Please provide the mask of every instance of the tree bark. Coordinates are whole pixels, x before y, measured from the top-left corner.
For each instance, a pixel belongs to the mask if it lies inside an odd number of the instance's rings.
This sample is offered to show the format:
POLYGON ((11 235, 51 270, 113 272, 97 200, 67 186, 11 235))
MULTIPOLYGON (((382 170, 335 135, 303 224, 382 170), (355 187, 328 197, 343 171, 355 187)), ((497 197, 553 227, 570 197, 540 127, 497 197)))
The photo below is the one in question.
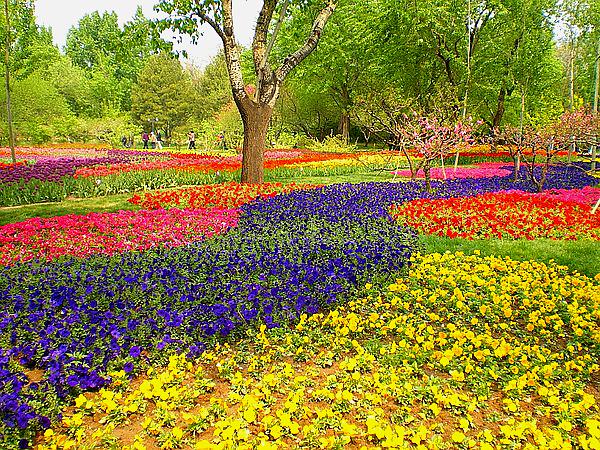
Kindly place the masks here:
POLYGON ((338 131, 342 138, 345 144, 348 144, 349 140, 350 118, 349 114, 345 111, 343 111, 340 117, 340 122, 338 127, 338 131))
POLYGON ((496 111, 492 120, 492 129, 499 129, 505 110, 505 102, 507 94, 507 90, 503 84, 499 92, 497 104, 496 111))
POLYGON ((519 178, 520 166, 520 153, 517 153, 517 154, 513 156, 513 167, 514 171, 513 178, 513 182, 517 182, 519 178))
POLYGON ((264 179, 264 151, 267 132, 275 104, 280 94, 281 85, 288 74, 316 48, 326 23, 336 8, 336 0, 328 0, 327 5, 320 11, 304 44, 295 52, 287 57, 276 71, 272 70, 268 58, 279 26, 285 15, 286 2, 283 7, 280 18, 272 37, 271 42, 267 43, 269 27, 278 0, 263 0, 263 6, 257 21, 253 43, 254 70, 258 80, 258 84, 254 98, 250 98, 246 90, 241 65, 241 54, 235 38, 232 8, 232 0, 221 0, 221 17, 213 10, 213 16, 203 0, 194 0, 198 17, 212 27, 222 40, 231 89, 244 126, 244 139, 242 155, 242 183, 262 183, 264 179))
POLYGON ((266 138, 270 120, 274 109, 268 105, 258 105, 253 102, 249 101, 243 103, 240 109, 244 130, 243 155, 241 181, 242 183, 259 184, 264 182, 264 153, 266 138))

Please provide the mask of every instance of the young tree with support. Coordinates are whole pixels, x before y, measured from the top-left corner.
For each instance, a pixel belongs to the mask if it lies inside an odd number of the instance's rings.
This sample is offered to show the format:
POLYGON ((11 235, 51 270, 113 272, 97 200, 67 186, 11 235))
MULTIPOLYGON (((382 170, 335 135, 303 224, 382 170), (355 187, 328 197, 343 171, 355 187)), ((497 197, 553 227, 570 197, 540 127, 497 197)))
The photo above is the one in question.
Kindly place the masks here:
POLYGON ((169 28, 190 36, 196 42, 202 33, 199 27, 207 23, 218 35, 222 41, 233 97, 242 119, 244 130, 242 169, 241 182, 246 183, 262 183, 264 179, 264 151, 267 132, 275 104, 280 95, 282 84, 290 72, 315 50, 322 34, 324 27, 336 8, 336 0, 325 0, 303 45, 294 52, 286 57, 276 69, 271 66, 270 55, 280 26, 286 15, 286 11, 290 0, 263 0, 263 4, 257 20, 252 47, 252 55, 257 83, 256 92, 252 96, 248 93, 242 72, 240 49, 235 37, 232 9, 233 0, 163 0, 158 4, 157 9, 169 15, 159 23, 164 29, 169 28), (280 13, 272 33, 268 34, 277 7, 280 7, 280 13))
POLYGON ((550 167, 560 153, 569 152, 577 143, 585 145, 591 143, 594 124, 594 116, 583 108, 575 111, 565 111, 557 121, 542 129, 527 128, 523 130, 521 159, 525 162, 530 179, 536 187, 538 192, 542 192, 545 184, 550 167))
POLYGON ((493 146, 495 147, 502 144, 513 160, 513 181, 516 182, 519 180, 522 156, 525 152, 526 139, 523 134, 523 126, 518 127, 507 125, 502 128, 493 130, 493 146))

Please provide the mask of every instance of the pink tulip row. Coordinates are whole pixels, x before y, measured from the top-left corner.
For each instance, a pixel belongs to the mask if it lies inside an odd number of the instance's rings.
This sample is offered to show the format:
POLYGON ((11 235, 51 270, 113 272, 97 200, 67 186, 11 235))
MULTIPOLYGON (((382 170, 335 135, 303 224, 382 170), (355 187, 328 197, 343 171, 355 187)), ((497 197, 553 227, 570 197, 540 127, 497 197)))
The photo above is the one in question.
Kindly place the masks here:
MULTIPOLYGON (((475 167, 469 168, 459 167, 456 169, 451 165, 445 168, 445 170, 438 168, 432 168, 430 173, 432 179, 443 179, 466 178, 484 178, 496 176, 506 176, 512 174, 511 170, 507 168, 510 164, 503 162, 492 162, 488 163, 483 163, 479 164, 475 167)), ((411 173, 410 170, 402 170, 394 172, 395 175, 403 177, 410 177, 411 173)), ((417 178, 423 178, 424 174, 422 170, 417 173, 417 178)))
POLYGON ((237 225, 240 210, 215 208, 211 209, 182 210, 173 208, 169 210, 135 211, 121 211, 117 213, 91 213, 84 215, 69 215, 50 218, 34 218, 0 227, 0 264, 7 265, 32 259, 51 260, 67 255, 84 257, 99 253, 108 255, 131 250, 145 250, 159 245, 180 246, 196 241, 203 240, 237 225))
MULTIPOLYGON (((108 155, 108 148, 95 148, 91 146, 87 148, 51 148, 29 147, 18 147, 15 149, 17 158, 20 159, 37 160, 47 158, 82 157, 100 157, 108 155)), ((10 158, 11 154, 10 149, 6 148, 0 148, 0 158, 10 158)))
POLYGON ((507 193, 516 193, 528 196, 553 200, 568 202, 573 202, 588 205, 594 205, 600 198, 600 188, 596 188, 588 186, 581 189, 553 189, 545 191, 541 193, 528 193, 516 190, 503 191, 507 193))

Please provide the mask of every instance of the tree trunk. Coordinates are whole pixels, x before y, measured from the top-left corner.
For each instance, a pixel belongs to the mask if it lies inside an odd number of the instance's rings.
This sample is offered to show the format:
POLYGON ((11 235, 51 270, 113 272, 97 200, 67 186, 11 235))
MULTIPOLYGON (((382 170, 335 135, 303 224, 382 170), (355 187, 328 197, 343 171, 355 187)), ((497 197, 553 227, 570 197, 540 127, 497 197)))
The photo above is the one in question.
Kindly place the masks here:
POLYGON ((345 144, 348 144, 349 140, 350 118, 349 114, 345 111, 341 114, 338 130, 339 134, 341 135, 343 140, 345 144))
POLYGON ((513 156, 514 170, 513 182, 517 182, 519 178, 520 166, 520 154, 515 154, 517 155, 513 156))
POLYGON ((252 102, 244 102, 244 105, 240 108, 244 129, 244 137, 242 155, 242 170, 241 183, 259 184, 264 182, 264 152, 267 133, 273 110, 269 105, 257 105, 252 102))
POLYGON ((426 166, 424 167, 423 167, 425 179, 426 190, 429 194, 430 193, 432 192, 431 183, 430 166, 426 166))
POLYGON ((349 133, 350 131, 350 116, 349 112, 351 108, 352 104, 351 97, 351 92, 347 84, 343 84, 340 89, 334 89, 334 91, 338 93, 340 99, 339 101, 339 105, 342 109, 338 128, 338 132, 342 137, 344 143, 348 144, 350 139, 349 133))
POLYGON ((503 117, 505 112, 505 102, 507 94, 507 91, 504 85, 503 85, 500 90, 498 97, 497 106, 496 111, 492 120, 492 128, 497 129, 499 128, 503 117))

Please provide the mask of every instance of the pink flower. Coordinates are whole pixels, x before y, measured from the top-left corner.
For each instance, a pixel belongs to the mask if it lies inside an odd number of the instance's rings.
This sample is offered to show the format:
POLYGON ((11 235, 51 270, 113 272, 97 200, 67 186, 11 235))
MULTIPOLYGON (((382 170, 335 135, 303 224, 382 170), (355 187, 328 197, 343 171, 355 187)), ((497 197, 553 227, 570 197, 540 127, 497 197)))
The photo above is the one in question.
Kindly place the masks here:
POLYGON ((109 254, 134 250, 143 250, 156 246, 180 246, 207 238, 223 232, 237 225, 240 210, 219 208, 190 210, 173 208, 167 211, 163 209, 148 211, 122 211, 115 213, 92 213, 84 215, 67 215, 47 219, 35 218, 21 222, 0 227, 0 264, 7 265, 17 262, 35 259, 50 260, 66 255, 85 257, 96 253, 109 254))

